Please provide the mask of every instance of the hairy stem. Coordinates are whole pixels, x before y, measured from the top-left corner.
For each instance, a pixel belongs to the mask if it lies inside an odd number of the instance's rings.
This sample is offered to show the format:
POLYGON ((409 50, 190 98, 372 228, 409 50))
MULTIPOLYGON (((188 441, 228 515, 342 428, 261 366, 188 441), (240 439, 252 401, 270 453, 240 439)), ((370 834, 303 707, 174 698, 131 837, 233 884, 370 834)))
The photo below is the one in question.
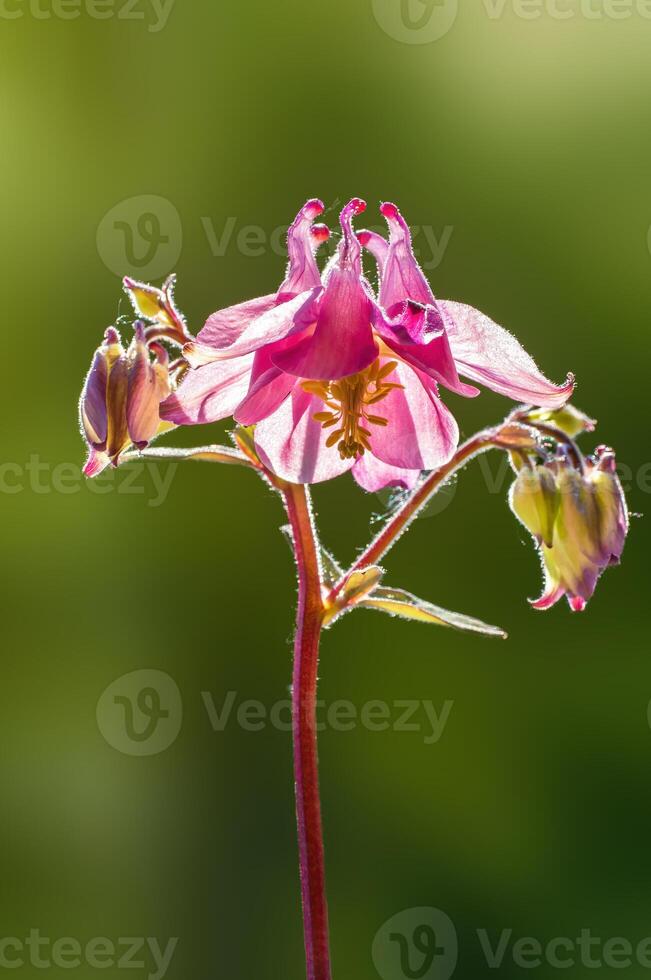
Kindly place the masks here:
POLYGON ((294 764, 300 869, 307 972, 307 980, 327 980, 331 978, 322 826, 319 790, 316 721, 316 704, 319 644, 324 612, 317 546, 307 487, 283 483, 279 485, 291 524, 299 582, 299 590, 295 640, 292 697, 294 764))

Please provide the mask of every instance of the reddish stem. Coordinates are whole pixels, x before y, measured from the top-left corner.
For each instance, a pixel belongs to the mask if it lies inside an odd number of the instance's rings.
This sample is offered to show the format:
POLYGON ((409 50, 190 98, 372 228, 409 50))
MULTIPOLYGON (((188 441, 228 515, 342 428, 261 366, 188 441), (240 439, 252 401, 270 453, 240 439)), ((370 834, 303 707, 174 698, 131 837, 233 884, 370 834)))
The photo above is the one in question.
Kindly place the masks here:
POLYGON ((307 972, 307 980, 331 980, 322 826, 319 790, 316 721, 316 705, 319 643, 324 611, 315 531, 306 487, 283 483, 280 487, 291 524, 299 582, 299 590, 294 655, 292 699, 294 766, 300 870, 307 972))
POLYGON ((459 447, 452 459, 437 470, 432 472, 410 495, 396 513, 390 518, 376 537, 333 588, 327 598, 326 605, 332 604, 352 573, 375 564, 385 555, 422 508, 450 476, 471 459, 482 452, 493 447, 494 431, 486 431, 478 434, 459 447))

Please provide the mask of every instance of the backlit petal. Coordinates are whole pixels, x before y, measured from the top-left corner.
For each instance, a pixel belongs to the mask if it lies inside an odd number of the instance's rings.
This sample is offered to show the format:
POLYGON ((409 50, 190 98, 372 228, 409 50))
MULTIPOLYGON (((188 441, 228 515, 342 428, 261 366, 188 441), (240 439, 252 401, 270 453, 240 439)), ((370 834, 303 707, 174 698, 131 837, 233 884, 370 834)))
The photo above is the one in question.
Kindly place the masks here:
POLYGON ((396 369, 387 377, 385 381, 401 384, 402 388, 394 389, 382 400, 373 406, 373 411, 388 421, 386 426, 371 425, 370 447, 374 455, 384 462, 400 468, 415 470, 434 470, 450 459, 457 447, 459 434, 456 421, 438 395, 435 383, 425 375, 415 371, 405 363, 399 363, 396 369))
POLYGON ((448 301, 438 301, 438 307, 443 316, 452 353, 460 373, 516 401, 529 403, 546 408, 559 408, 571 397, 574 387, 574 377, 569 373, 565 383, 559 386, 552 383, 540 372, 535 363, 514 336, 477 310, 464 304, 448 301))
POLYGON ((317 397, 307 393, 297 385, 291 394, 273 414, 256 425, 254 436, 256 449, 263 463, 276 474, 287 481, 295 483, 317 483, 333 478, 350 469, 354 463, 353 459, 342 460, 336 447, 327 448, 325 444, 331 430, 325 429, 312 416, 323 408, 323 402, 317 397))
POLYGON ((278 299, 282 301, 307 290, 321 285, 321 276, 315 260, 315 249, 330 235, 326 227, 319 224, 314 235, 313 220, 323 212, 325 206, 319 199, 311 199, 301 209, 288 230, 287 241, 289 260, 286 277, 278 292, 278 299))
POLYGON ((353 374, 366 368, 377 357, 378 349, 371 326, 372 302, 361 280, 360 245, 353 233, 351 225, 352 216, 365 208, 364 203, 355 198, 343 210, 340 217, 343 234, 336 259, 327 273, 325 290, 319 301, 315 330, 292 349, 272 356, 276 366, 301 378, 332 380, 353 374))
POLYGON ((160 406, 160 417, 176 424, 200 424, 218 421, 231 415, 247 393, 253 361, 253 354, 246 356, 209 364, 187 373, 177 390, 170 395, 160 406))
POLYGON ((357 460, 352 470, 352 474, 357 483, 368 492, 376 492, 388 487, 394 487, 408 490, 413 489, 420 475, 420 470, 410 470, 392 466, 379 460, 372 453, 366 452, 361 458, 357 460))
MULTIPOLYGON (((379 303, 387 309, 396 303, 409 299, 426 305, 434 302, 434 297, 427 281, 413 254, 410 231, 406 222, 395 205, 387 202, 381 205, 380 210, 387 222, 390 232, 389 247, 383 271, 379 296, 379 303)), ((371 243, 377 247, 378 242, 371 243)))

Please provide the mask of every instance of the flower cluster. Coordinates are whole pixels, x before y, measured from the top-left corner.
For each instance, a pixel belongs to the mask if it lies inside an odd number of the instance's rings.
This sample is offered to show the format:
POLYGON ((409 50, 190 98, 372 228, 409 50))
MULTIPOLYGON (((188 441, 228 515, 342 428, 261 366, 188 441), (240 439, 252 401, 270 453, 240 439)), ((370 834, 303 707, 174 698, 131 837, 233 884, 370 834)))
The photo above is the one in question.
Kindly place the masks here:
POLYGON ((278 291, 214 313, 184 353, 193 368, 161 408, 161 418, 184 426, 216 421, 232 415, 242 426, 255 426, 255 448, 261 460, 276 475, 293 483, 318 483, 350 470, 360 486, 373 492, 389 485, 412 488, 423 470, 433 470, 449 460, 457 449, 459 433, 456 421, 440 396, 440 386, 467 397, 477 396, 479 389, 460 380, 461 375, 516 400, 552 409, 564 405, 574 389, 571 375, 561 387, 548 382, 514 337, 471 306, 436 299, 413 254, 409 229, 396 206, 385 202, 380 209, 388 225, 388 240, 370 231, 353 232, 352 219, 366 209, 363 201, 354 198, 340 212, 341 238, 336 253, 321 274, 316 262, 317 247, 329 237, 329 229, 313 221, 324 212, 320 200, 307 201, 290 227, 288 237, 289 267, 278 291), (362 246, 376 259, 379 284, 377 294, 362 272, 362 246))
MULTIPOLYGON (((80 421, 90 453, 84 471, 90 477, 144 449, 159 434, 174 427, 210 423, 231 417, 238 423, 237 450, 209 446, 185 454, 236 463, 244 458, 276 485, 319 483, 350 471, 360 487, 372 492, 394 486, 420 494, 428 478, 452 470, 474 450, 472 440, 460 448, 457 422, 441 397, 441 387, 467 398, 479 395, 478 383, 521 404, 501 428, 488 431, 476 444, 509 452, 518 474, 509 496, 512 510, 538 541, 547 584, 535 607, 546 610, 565 594, 573 610, 584 609, 604 568, 620 559, 628 528, 628 514, 612 451, 602 447, 586 460, 572 438, 595 424, 567 402, 575 389, 571 373, 561 386, 549 381, 514 337, 478 310, 461 303, 436 298, 413 253, 410 229, 394 203, 380 205, 389 235, 353 228, 353 219, 365 210, 365 202, 355 197, 341 210, 339 245, 322 270, 317 263, 318 248, 331 237, 330 228, 316 220, 325 212, 321 200, 308 200, 288 229, 288 267, 277 291, 214 312, 194 339, 174 301, 174 276, 158 288, 126 278, 123 283, 137 317, 125 325, 134 335, 125 350, 116 325, 108 328, 94 358, 81 395, 80 421), (374 267, 370 276, 364 274, 364 253, 374 267), (183 350, 172 362, 166 344, 183 350)), ((405 503, 405 513, 419 505, 405 503)))
POLYGON ((174 278, 170 277, 160 289, 125 278, 124 284, 138 318, 133 325, 133 337, 127 349, 123 347, 119 331, 114 325, 106 329, 101 346, 96 351, 82 391, 79 409, 81 427, 89 449, 89 455, 83 471, 86 476, 93 477, 102 472, 109 463, 118 466, 123 454, 132 446, 139 450, 145 448, 155 436, 174 426, 160 418, 160 404, 169 394, 186 367, 185 362, 170 365, 168 350, 161 343, 162 338, 180 347, 190 339, 184 319, 175 306, 173 295, 174 278))
POLYGON ((547 610, 565 595, 572 611, 582 611, 593 594, 598 580, 605 568, 620 561, 629 525, 629 515, 623 491, 616 472, 615 452, 604 446, 598 447, 593 456, 583 458, 577 451, 559 446, 554 456, 541 462, 530 459, 521 463, 519 471, 510 492, 511 509, 533 536, 539 548, 546 580, 543 595, 531 603, 536 609, 547 610))

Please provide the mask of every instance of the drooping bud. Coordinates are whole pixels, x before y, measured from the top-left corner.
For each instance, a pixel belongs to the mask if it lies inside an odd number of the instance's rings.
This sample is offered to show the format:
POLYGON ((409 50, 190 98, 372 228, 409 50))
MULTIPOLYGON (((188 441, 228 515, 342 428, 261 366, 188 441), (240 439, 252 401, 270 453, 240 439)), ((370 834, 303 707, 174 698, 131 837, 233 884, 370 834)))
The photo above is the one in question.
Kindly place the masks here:
POLYGON ((109 327, 105 333, 103 342, 96 352, 82 392, 80 403, 80 417, 87 442, 92 449, 110 456, 126 431, 126 420, 124 414, 124 408, 126 404, 126 384, 127 378, 125 354, 119 334, 114 327, 109 327))
POLYGON ((629 516, 623 489, 617 474, 615 453, 607 447, 602 446, 597 449, 589 470, 589 480, 594 492, 598 513, 601 550, 601 560, 613 564, 619 564, 629 527, 629 516))
POLYGON ((525 465, 520 468, 516 480, 510 490, 510 506, 523 525, 529 530, 539 544, 544 543, 551 548, 553 539, 553 531, 560 503, 554 474, 544 466, 535 466, 531 468, 525 465))
POLYGON ((573 611, 582 611, 593 594, 598 580, 604 569, 620 560, 629 524, 627 506, 621 486, 616 474, 614 452, 601 446, 592 458, 584 461, 560 450, 555 458, 536 468, 522 467, 511 490, 510 500, 513 511, 538 540, 545 573, 545 588, 540 598, 531 603, 537 609, 548 609, 565 595, 573 611))
POLYGON ((159 344, 154 342, 149 346, 156 359, 152 363, 146 343, 143 324, 138 321, 129 354, 127 405, 126 416, 130 441, 139 449, 144 449, 157 432, 160 423, 159 410, 160 402, 166 398, 170 392, 169 371, 169 357, 167 351, 159 344))
POLYGON ((84 468, 84 474, 90 477, 98 475, 108 464, 119 465, 121 455, 132 445, 141 450, 163 428, 170 428, 172 424, 160 422, 159 404, 170 392, 168 353, 160 344, 154 342, 147 344, 144 324, 138 320, 135 326, 135 334, 129 349, 125 353, 118 331, 113 327, 108 328, 102 344, 96 352, 81 395, 80 404, 80 417, 83 433, 91 453, 84 468), (150 350, 155 356, 151 362, 150 350))

